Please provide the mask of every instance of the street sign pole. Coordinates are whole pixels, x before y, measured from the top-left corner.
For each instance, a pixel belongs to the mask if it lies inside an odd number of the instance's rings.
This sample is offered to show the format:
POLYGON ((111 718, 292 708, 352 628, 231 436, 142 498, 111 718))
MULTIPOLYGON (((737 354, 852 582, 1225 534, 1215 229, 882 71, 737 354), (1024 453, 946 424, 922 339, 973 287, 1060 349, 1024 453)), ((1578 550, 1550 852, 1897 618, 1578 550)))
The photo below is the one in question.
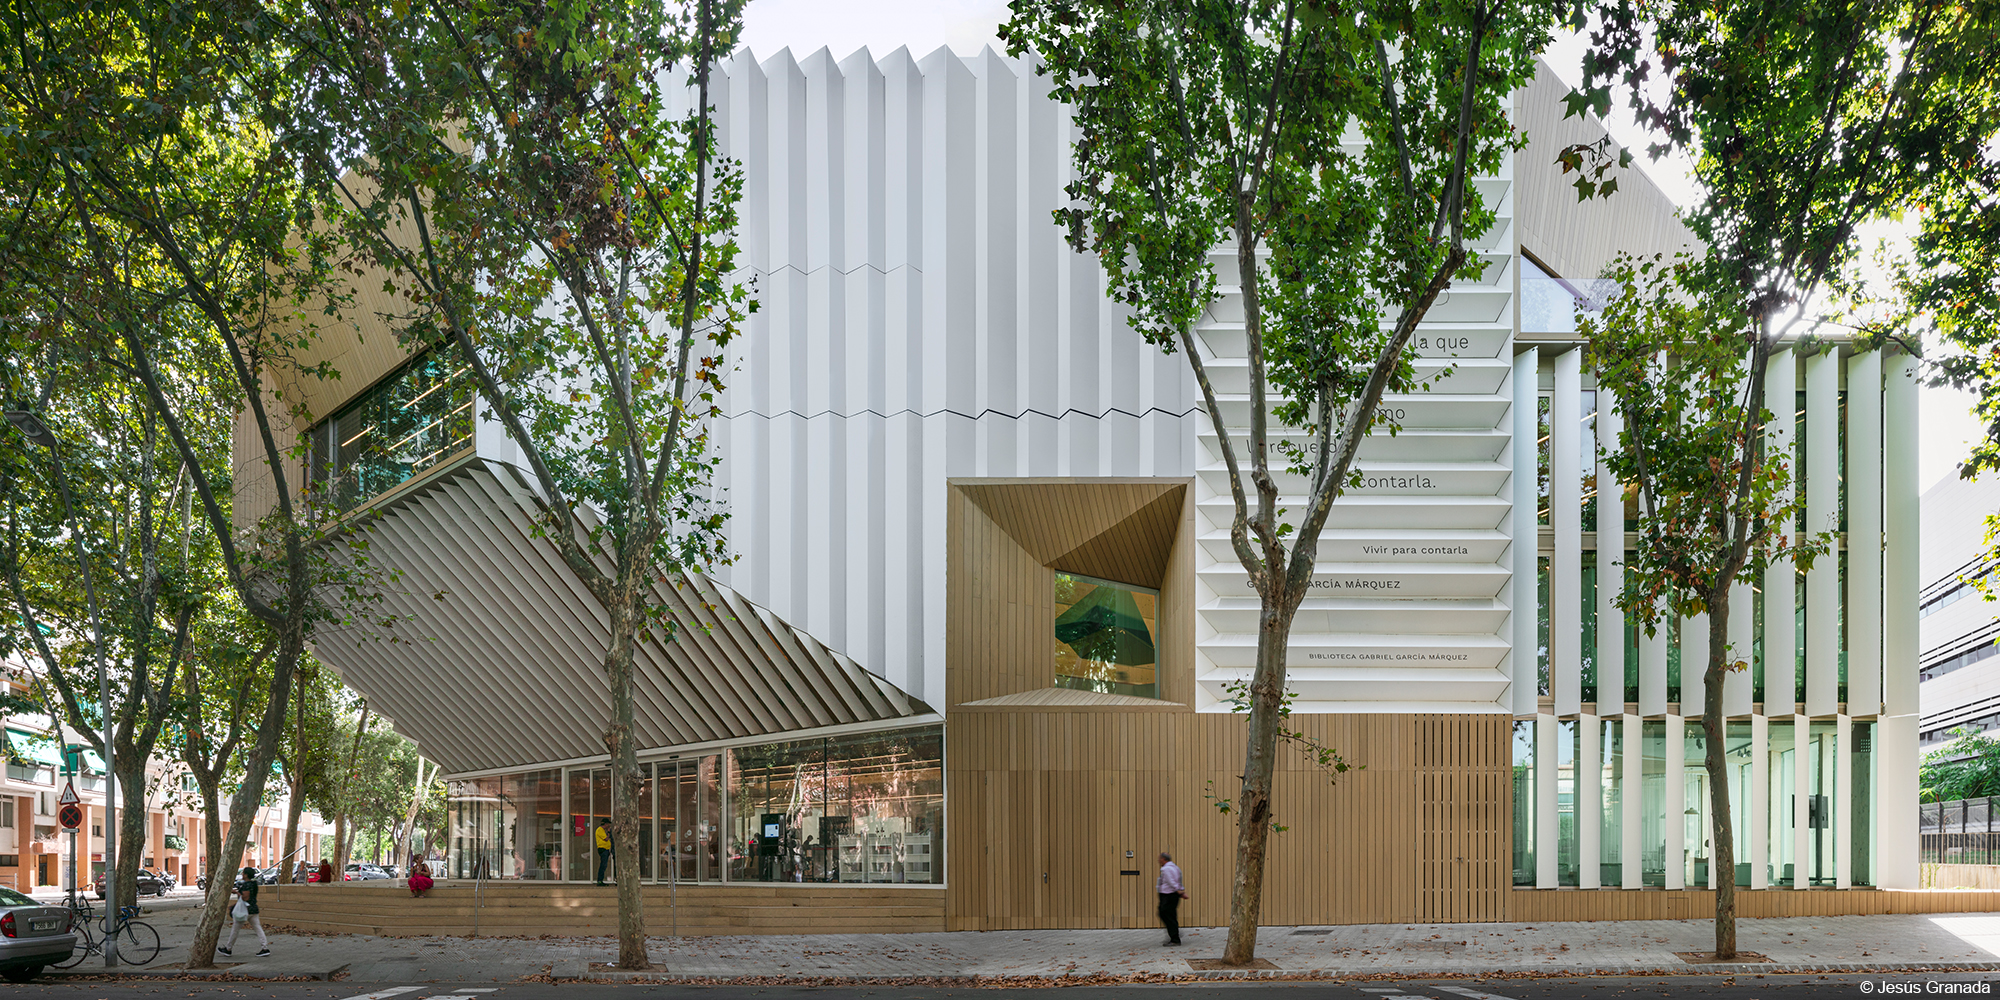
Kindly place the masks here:
POLYGON ((82 818, 80 802, 72 782, 66 782, 64 790, 59 798, 58 819, 69 832, 70 849, 67 882, 72 906, 76 905, 79 886, 77 877, 78 853, 77 837, 82 818))

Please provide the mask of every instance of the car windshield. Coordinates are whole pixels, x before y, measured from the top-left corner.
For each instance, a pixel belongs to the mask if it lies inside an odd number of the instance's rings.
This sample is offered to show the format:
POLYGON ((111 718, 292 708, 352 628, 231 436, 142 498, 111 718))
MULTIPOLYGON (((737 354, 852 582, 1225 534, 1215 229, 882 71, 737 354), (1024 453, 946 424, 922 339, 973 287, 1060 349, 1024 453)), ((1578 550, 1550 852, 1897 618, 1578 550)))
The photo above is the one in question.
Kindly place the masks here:
POLYGON ((10 889, 0 888, 0 906, 14 906, 37 905, 36 901, 27 895, 10 889))

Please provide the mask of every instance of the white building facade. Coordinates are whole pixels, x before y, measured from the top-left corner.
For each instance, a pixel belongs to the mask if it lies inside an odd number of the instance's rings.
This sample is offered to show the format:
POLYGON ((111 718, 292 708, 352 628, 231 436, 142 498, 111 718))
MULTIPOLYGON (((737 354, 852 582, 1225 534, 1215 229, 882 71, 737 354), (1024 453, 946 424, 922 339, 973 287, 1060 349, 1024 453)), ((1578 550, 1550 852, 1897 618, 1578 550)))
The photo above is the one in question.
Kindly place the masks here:
MULTIPOLYGON (((1030 728, 1088 712, 1226 730, 1225 684, 1250 675, 1258 605, 1227 543, 1230 506, 1218 452, 1185 361, 1144 344, 1105 296, 1095 262, 1070 252, 1050 218, 1069 176, 1069 119, 1030 68, 993 53, 732 58, 715 90, 723 154, 743 162, 742 258, 762 304, 739 340, 715 438, 734 563, 695 583, 684 612, 711 627, 677 647, 642 649, 640 735, 655 784, 645 875, 655 881, 920 881, 949 893, 947 926, 995 926, 998 820, 968 799, 1005 768, 977 762, 1021 743, 975 737, 1000 714, 1030 728), (1103 587, 1103 613, 1141 619, 1153 662, 1069 675, 1064 623, 1103 587), (906 814, 833 806, 833 777, 807 788, 781 775, 837 765, 851 790, 876 758, 900 761, 925 800, 906 814), (897 837, 892 868, 847 867, 870 825, 897 837), (1021 608, 1028 626, 983 626, 1021 608)), ((1453 285, 1417 333, 1419 372, 1453 371, 1425 393, 1384 399, 1402 433, 1368 439, 1359 457, 1361 485, 1336 502, 1288 657, 1300 716, 1384 731, 1474 716, 1494 795, 1424 812, 1433 827, 1506 804, 1485 827, 1482 919, 1505 919, 1511 889, 1691 889, 1714 885, 1697 724, 1703 624, 1636 636, 1612 598, 1634 525, 1599 451, 1616 440, 1615 406, 1595 389, 1573 321, 1592 279, 1616 251, 1674 251, 1688 240, 1665 199, 1636 177, 1612 203, 1578 206, 1553 164, 1553 149, 1602 133, 1561 117, 1560 86, 1547 72, 1516 99, 1529 144, 1479 187, 1501 218, 1478 242, 1485 276, 1453 285)), ((1807 504, 1800 531, 1840 530, 1839 558, 1745 582, 1732 606, 1732 644, 1753 667, 1729 681, 1739 884, 1749 889, 1916 885, 1917 424, 1911 359, 1827 344, 1781 352, 1772 364, 1773 446, 1794 456, 1807 504)), ((590 880, 584 829, 608 808, 593 634, 601 617, 523 528, 530 495, 496 426, 472 419, 427 468, 405 468, 372 500, 376 555, 411 576, 405 612, 437 643, 322 642, 317 652, 457 778, 454 874, 590 880), (479 693, 463 712, 439 711, 438 689, 479 693)), ((1248 423, 1238 296, 1227 285, 1196 338, 1233 426, 1248 423)), ((372 341, 330 359, 359 368, 347 386, 394 386, 401 359, 377 357, 372 341)), ((1130 806, 1134 830, 1188 824, 1165 806, 1130 806)), ((1337 903, 1301 898, 1297 918, 1349 919, 1337 903)), ((1396 903, 1352 919, 1415 919, 1431 911, 1396 903)), ((1169 800, 1199 798, 1198 780, 1168 777, 1169 800)), ((332 415, 363 396, 344 388, 315 409, 332 415)), ((1004 893, 1037 892, 1026 862, 1004 893)), ((1123 892, 1109 853, 1098 884, 1123 892)))

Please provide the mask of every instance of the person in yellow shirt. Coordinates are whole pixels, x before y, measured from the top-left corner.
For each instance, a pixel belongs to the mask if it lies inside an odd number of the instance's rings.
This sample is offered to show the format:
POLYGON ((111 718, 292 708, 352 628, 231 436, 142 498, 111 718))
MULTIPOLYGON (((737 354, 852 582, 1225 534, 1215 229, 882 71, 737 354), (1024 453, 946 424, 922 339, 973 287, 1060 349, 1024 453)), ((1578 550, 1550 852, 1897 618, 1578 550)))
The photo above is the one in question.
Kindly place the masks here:
POLYGON ((609 819, 600 819, 595 830, 595 844, 598 861, 595 884, 606 885, 605 878, 612 856, 612 845, 609 819))

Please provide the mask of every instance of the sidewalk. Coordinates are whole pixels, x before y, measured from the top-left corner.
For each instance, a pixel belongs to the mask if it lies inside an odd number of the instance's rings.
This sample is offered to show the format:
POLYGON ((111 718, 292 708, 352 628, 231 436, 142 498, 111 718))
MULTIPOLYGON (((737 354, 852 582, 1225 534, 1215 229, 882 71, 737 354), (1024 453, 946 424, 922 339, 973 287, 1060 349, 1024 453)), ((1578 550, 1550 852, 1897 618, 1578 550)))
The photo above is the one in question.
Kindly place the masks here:
MULTIPOLYGON (((617 950, 611 938, 397 938, 272 934, 270 959, 252 959, 256 940, 240 941, 230 975, 258 978, 344 978, 355 983, 508 982, 546 974, 558 979, 913 978, 1112 977, 1195 976, 1188 959, 1220 958, 1226 929, 1195 928, 1184 931, 1184 947, 1164 948, 1158 930, 1014 931, 870 935, 830 934, 653 939, 649 946, 656 970, 638 976, 610 971, 617 950)), ((1712 945, 1712 925, 1705 920, 1522 924, 1390 925, 1262 929, 1257 955, 1275 968, 1254 974, 1327 976, 1753 972, 1757 973, 2000 968, 2000 913, 1747 919, 1739 923, 1739 948, 1769 956, 1770 964, 1692 965, 1674 952, 1699 952, 1712 945)), ((199 908, 160 907, 144 916, 161 933, 166 948, 147 975, 175 976, 192 935, 199 908)), ((104 974, 89 963, 70 974, 104 974)))

